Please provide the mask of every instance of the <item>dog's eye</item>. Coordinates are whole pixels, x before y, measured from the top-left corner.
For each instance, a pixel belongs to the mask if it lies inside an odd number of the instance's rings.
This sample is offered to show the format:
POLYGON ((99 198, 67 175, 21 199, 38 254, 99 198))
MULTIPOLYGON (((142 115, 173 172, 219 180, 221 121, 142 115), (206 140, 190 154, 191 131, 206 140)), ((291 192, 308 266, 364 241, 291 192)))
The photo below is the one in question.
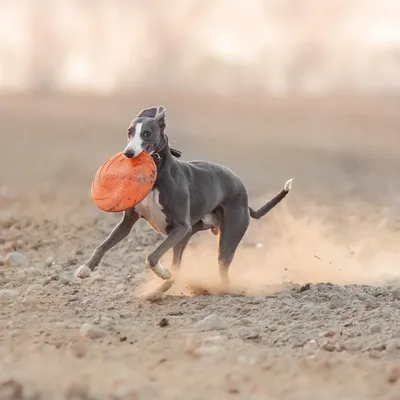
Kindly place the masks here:
POLYGON ((142 137, 150 137, 151 133, 152 132, 146 131, 144 131, 142 135, 144 136, 142 137))

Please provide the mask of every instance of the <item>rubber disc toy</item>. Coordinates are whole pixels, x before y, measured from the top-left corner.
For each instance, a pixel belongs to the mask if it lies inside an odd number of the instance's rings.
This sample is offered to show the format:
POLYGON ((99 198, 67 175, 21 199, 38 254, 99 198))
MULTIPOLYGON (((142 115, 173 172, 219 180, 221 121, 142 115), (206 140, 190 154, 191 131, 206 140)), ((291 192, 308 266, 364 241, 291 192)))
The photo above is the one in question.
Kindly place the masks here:
POLYGON ((123 153, 118 153, 106 161, 96 172, 91 188, 91 196, 97 207, 106 212, 119 212, 124 211, 133 207, 142 201, 151 191, 154 185, 157 174, 157 168, 151 156, 143 151, 139 156, 131 159, 125 157, 123 153))

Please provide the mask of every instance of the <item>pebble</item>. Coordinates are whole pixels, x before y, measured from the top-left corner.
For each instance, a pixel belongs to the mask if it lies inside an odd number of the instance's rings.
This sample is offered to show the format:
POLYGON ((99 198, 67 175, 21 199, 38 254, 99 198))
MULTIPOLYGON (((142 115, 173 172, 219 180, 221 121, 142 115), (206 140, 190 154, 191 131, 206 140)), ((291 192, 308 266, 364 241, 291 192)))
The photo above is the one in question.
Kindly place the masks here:
POLYGON ((243 356, 239 356, 238 359, 238 361, 244 364, 254 365, 256 363, 256 359, 249 357, 243 356))
POLYGON ((35 309, 37 304, 36 300, 29 296, 22 299, 21 304, 22 305, 26 308, 29 309, 35 309))
POLYGON ((217 315, 213 314, 211 314, 202 320, 198 321, 195 325, 196 329, 200 331, 222 330, 229 328, 227 323, 224 319, 217 315))
POLYGON ((15 330, 10 331, 9 336, 13 338, 18 337, 21 332, 21 331, 17 329, 13 329, 15 330))
POLYGON ((321 348, 326 351, 330 352, 339 351, 341 350, 341 345, 340 347, 339 343, 328 340, 326 340, 321 344, 321 348))
POLYGON ((60 273, 59 279, 58 277, 59 282, 65 285, 69 285, 71 283, 75 280, 75 277, 73 273, 71 272, 65 272, 61 274, 60 273))
POLYGON ((85 323, 81 326, 80 331, 80 335, 91 339, 97 339, 102 338, 106 335, 106 331, 94 325, 87 323, 85 323))
POLYGON ((93 324, 100 326, 100 327, 109 328, 113 326, 114 326, 115 322, 113 318, 109 316, 105 315, 100 315, 98 316, 97 316, 92 320, 93 324))
POLYGON ((0 302, 5 302, 12 301, 18 299, 19 295, 19 294, 16 290, 8 289, 2 289, 4 290, 0 290, 0 302))
POLYGON ((45 261, 45 265, 46 267, 50 267, 55 263, 54 258, 50 256, 51 257, 47 257, 45 261))
POLYGON ((21 268, 26 267, 30 264, 28 260, 25 256, 18 252, 10 252, 6 257, 4 261, 5 266, 13 268, 21 268))
POLYGON ((43 290, 43 286, 39 284, 33 284, 27 289, 26 294, 37 294, 42 292, 43 290))
POLYGON ((397 352, 400 348, 400 342, 397 340, 393 340, 388 343, 387 344, 386 348, 388 352, 397 352))
POLYGON ((382 328, 380 324, 375 324, 373 325, 369 328, 370 335, 371 334, 376 334, 381 332, 382 330, 382 328))
POLYGON ((331 309, 336 309, 344 307, 346 305, 345 301, 341 298, 337 296, 333 296, 330 300, 330 304, 329 305, 331 309))
POLYGON ((42 275, 42 273, 39 269, 31 267, 24 270, 24 273, 26 277, 31 278, 37 277, 42 275))

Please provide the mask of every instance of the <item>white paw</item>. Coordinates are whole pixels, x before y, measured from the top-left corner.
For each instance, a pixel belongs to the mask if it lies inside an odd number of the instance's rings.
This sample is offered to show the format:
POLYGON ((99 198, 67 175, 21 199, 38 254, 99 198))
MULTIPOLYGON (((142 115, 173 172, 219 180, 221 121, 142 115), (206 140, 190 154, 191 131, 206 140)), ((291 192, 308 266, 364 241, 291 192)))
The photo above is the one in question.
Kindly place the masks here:
POLYGON ((159 277, 164 280, 167 280, 171 278, 171 275, 169 271, 163 267, 161 263, 159 261, 156 266, 152 267, 147 257, 146 259, 146 266, 151 269, 152 269, 155 274, 159 277))
POLYGON ((174 280, 170 279, 171 280, 166 280, 159 288, 145 296, 146 300, 153 302, 159 301, 162 297, 164 293, 168 291, 172 286, 174 282, 174 280))
POLYGON ((294 178, 290 179, 285 183, 284 187, 284 191, 285 191, 289 192, 292 188, 292 185, 293 179, 294 178))
POLYGON ((77 278, 84 279, 90 277, 91 273, 92 272, 88 266, 84 265, 82 265, 75 271, 75 275, 77 278))
POLYGON ((163 293, 158 291, 156 291, 146 295, 145 298, 147 301, 152 302, 156 302, 160 300, 161 300, 163 293))

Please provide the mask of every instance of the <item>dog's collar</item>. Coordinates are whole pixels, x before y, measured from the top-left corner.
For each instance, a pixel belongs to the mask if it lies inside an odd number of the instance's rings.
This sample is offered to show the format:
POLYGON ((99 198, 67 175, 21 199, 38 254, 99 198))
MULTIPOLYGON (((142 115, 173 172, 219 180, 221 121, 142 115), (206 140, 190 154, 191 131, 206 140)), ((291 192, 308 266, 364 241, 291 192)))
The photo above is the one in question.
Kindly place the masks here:
MULTIPOLYGON (((165 148, 168 147, 169 143, 168 137, 167 134, 164 133, 165 140, 165 144, 163 145, 161 149, 151 155, 154 161, 157 163, 161 161, 162 157, 160 154, 161 153, 162 153, 165 148)), ((178 150, 170 148, 169 149, 169 150, 173 156, 177 157, 175 158, 180 158, 182 153, 178 150)))

